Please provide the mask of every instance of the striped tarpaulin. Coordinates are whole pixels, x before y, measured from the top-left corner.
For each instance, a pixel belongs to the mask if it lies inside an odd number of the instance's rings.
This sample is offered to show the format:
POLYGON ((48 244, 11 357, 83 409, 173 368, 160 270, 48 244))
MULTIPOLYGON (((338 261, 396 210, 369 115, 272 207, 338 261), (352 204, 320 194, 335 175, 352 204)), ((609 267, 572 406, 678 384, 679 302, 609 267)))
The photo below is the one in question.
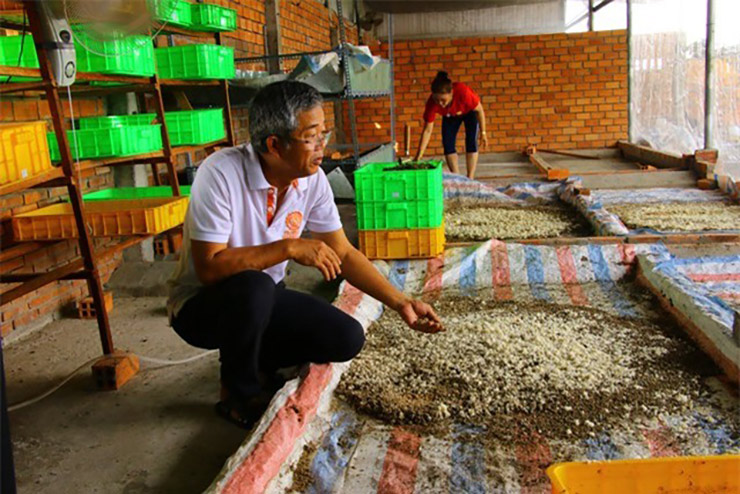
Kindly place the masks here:
MULTIPOLYGON (((509 493, 544 493, 550 490, 543 469, 555 461, 724 453, 739 450, 738 438, 732 436, 725 424, 711 420, 713 402, 709 400, 689 416, 662 416, 630 429, 602 430, 587 440, 572 443, 550 440, 546 434, 523 433, 515 445, 485 445, 483 428, 461 423, 453 424, 443 437, 422 436, 407 428, 390 426, 357 414, 332 398, 332 393, 348 364, 313 365, 304 379, 291 381, 277 396, 250 439, 232 456, 207 493, 287 492, 293 483, 293 471, 308 443, 319 447, 309 465, 310 483, 305 492, 392 493, 470 492, 509 493), (687 429, 697 432, 689 442, 680 438, 687 429)), ((629 286, 622 281, 635 267, 636 255, 651 259, 665 259, 666 249, 658 245, 596 245, 552 247, 508 244, 493 240, 473 247, 450 249, 441 257, 423 261, 377 262, 377 266, 399 289, 433 300, 444 292, 489 291, 491 297, 500 300, 545 300, 559 303, 597 307, 625 317, 643 317, 643 309, 630 295, 629 286)), ((382 313, 380 304, 344 282, 335 305, 358 319, 366 328, 382 313)))
POLYGON ((507 186, 497 187, 459 175, 444 173, 443 178, 444 198, 448 200, 453 199, 469 199, 525 205, 543 204, 554 203, 558 201, 558 193, 561 183, 557 182, 542 183, 542 182, 512 184, 507 186))

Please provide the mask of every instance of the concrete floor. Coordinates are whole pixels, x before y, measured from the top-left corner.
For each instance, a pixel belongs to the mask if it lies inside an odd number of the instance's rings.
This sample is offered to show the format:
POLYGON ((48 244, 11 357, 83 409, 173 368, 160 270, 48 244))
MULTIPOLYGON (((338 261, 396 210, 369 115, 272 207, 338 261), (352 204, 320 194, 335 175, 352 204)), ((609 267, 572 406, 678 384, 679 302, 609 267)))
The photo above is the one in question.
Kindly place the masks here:
MULTIPOLYGON (((142 362, 142 370, 118 392, 102 392, 95 388, 88 362, 102 355, 96 322, 76 319, 60 319, 24 337, 16 338, 4 348, 8 401, 14 404, 36 396, 58 383, 80 366, 85 367, 58 391, 47 398, 10 414, 18 489, 21 494, 98 493, 200 493, 212 482, 228 457, 241 445, 248 433, 216 416, 213 407, 218 398, 218 359, 215 353, 187 364, 165 367, 142 362)), ((177 360, 200 354, 203 350, 191 347, 180 339, 168 325, 165 309, 166 280, 175 266, 174 261, 150 263, 125 263, 114 275, 109 284, 115 295, 111 326, 116 348, 128 350, 141 357, 177 360)), ((317 270, 290 263, 286 285, 331 300, 336 296, 339 282, 325 283, 317 270)), ((348 236, 356 244, 354 205, 343 204, 339 208, 348 236)))
MULTIPOLYGON (((246 436, 246 432, 220 419, 212 410, 218 396, 218 359, 215 353, 191 363, 167 367, 142 362, 142 371, 118 392, 97 392, 88 365, 56 393, 40 402, 11 413, 10 417, 19 492, 39 494, 78 493, 200 493, 211 483, 227 458, 237 449, 246 436)), ((99 356, 101 351, 95 322, 63 318, 5 349, 8 401, 13 404, 37 395, 60 381, 80 365, 99 356)), ((168 325, 164 308, 166 297, 117 297, 110 317, 116 348, 126 349, 138 355, 170 360, 183 359, 203 352, 184 343, 168 325)), ((311 270, 295 266, 288 281, 291 286, 308 291, 321 292, 330 299, 337 285, 327 285, 311 270)), ((160 265, 171 269, 172 263, 164 263, 160 265)))

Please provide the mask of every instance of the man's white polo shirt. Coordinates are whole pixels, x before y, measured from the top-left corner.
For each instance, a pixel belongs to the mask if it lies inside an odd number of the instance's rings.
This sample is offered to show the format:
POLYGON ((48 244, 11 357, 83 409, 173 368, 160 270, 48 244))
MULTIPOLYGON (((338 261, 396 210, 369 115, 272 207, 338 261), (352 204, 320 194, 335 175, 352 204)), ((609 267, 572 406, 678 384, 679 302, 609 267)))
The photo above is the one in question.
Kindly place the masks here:
MULTIPOLYGON (((229 248, 264 245, 286 238, 298 238, 305 229, 319 233, 336 231, 342 227, 331 189, 325 174, 321 169, 313 175, 296 180, 289 188, 279 209, 275 211, 276 188, 271 186, 265 178, 258 157, 250 143, 217 152, 207 158, 199 167, 192 187, 189 205, 184 227, 184 235, 178 267, 169 282, 170 287, 168 305, 170 318, 177 314, 187 300, 196 294, 202 286, 195 272, 190 246, 190 239, 216 243, 226 243, 229 248)), ((287 261, 263 270, 277 282, 283 280, 287 261)))

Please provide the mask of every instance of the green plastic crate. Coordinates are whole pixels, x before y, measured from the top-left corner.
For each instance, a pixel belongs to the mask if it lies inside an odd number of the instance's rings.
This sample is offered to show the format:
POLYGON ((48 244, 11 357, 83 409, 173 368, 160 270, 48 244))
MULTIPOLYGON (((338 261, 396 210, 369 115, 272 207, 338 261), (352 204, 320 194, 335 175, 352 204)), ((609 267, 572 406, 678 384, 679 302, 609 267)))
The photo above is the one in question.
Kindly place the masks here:
MULTIPOLYGON (((203 144, 223 139, 226 135, 222 108, 215 109, 191 110, 186 111, 166 112, 165 117, 167 121, 170 139, 172 146, 203 144)), ((80 129, 92 129, 139 125, 151 125, 156 119, 156 114, 152 113, 115 116, 81 118, 79 122, 80 129)))
MULTIPOLYGON (((153 186, 151 187, 126 187, 105 189, 83 195, 83 201, 90 201, 125 200, 135 200, 151 198, 173 197, 171 186, 153 186)), ((180 185, 181 196, 190 196, 191 185, 180 185)))
POLYGON ((378 230, 434 228, 441 226, 443 219, 443 200, 432 199, 401 202, 381 202, 383 201, 356 203, 358 230, 378 230))
POLYGON ((213 4, 196 3, 191 5, 192 30, 207 31, 213 32, 220 31, 234 31, 237 27, 237 12, 236 10, 213 4))
MULTIPOLYGON (((122 156, 129 156, 162 150, 161 125, 132 126, 79 130, 75 131, 76 139, 72 131, 68 131, 68 137, 72 154, 75 160, 78 156, 77 145, 79 145, 79 159, 91 159, 122 156)), ((51 161, 60 161, 61 157, 55 133, 47 133, 51 161)))
POLYGON ((155 123, 157 117, 155 113, 146 113, 142 114, 120 115, 113 116, 89 117, 80 118, 78 122, 80 130, 110 128, 115 127, 130 126, 151 125, 155 123))
POLYGON ((0 36, 0 65, 16 67, 38 68, 39 64, 33 38, 29 33, 24 36, 20 35, 14 36, 0 36), (21 45, 23 45, 23 52, 21 55, 21 45), (19 54, 20 56, 20 65, 19 62, 19 54))
MULTIPOLYGON (((39 63, 37 54, 32 36, 28 34, 24 36, 20 35, 16 36, 0 36, 0 65, 13 67, 34 68, 39 68, 39 63), (21 44, 23 49, 21 54, 21 44)), ((42 79, 28 77, 12 76, 9 82, 24 82, 37 81, 42 79)), ((8 76, 0 76, 0 82, 4 82, 8 81, 8 76)))
POLYGON ((154 49, 157 67, 157 72, 162 79, 232 79, 235 75, 234 48, 212 44, 196 44, 154 49))
POLYGON ((383 171, 399 165, 396 163, 368 163, 354 172, 356 198, 356 202, 377 201, 398 201, 421 200, 443 200, 442 162, 438 160, 424 162, 434 166, 433 169, 423 170, 383 171))
POLYGON ((82 31, 75 31, 75 47, 77 59, 77 65, 79 72, 87 72, 109 74, 139 76, 147 77, 153 75, 155 71, 154 62, 154 51, 152 40, 147 36, 127 36, 105 41, 101 41, 85 35, 82 31))
POLYGON ((188 28, 192 28, 192 12, 191 3, 181 0, 148 0, 148 7, 154 19, 163 23, 179 27, 188 28))
POLYGON ((173 145, 192 145, 203 144, 223 139, 226 137, 226 132, 223 115, 223 108, 186 111, 166 112, 165 117, 170 138, 173 145))

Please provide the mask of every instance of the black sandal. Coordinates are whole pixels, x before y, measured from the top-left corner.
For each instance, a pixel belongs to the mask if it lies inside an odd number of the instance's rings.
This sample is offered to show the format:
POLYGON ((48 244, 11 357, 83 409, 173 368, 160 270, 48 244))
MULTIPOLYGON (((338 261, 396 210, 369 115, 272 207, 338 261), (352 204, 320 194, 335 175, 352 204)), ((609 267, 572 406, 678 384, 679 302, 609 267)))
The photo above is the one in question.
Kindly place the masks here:
POLYGON ((219 416, 243 429, 250 430, 259 420, 269 405, 269 400, 259 399, 262 397, 258 396, 244 403, 230 397, 215 404, 215 411, 219 416))

